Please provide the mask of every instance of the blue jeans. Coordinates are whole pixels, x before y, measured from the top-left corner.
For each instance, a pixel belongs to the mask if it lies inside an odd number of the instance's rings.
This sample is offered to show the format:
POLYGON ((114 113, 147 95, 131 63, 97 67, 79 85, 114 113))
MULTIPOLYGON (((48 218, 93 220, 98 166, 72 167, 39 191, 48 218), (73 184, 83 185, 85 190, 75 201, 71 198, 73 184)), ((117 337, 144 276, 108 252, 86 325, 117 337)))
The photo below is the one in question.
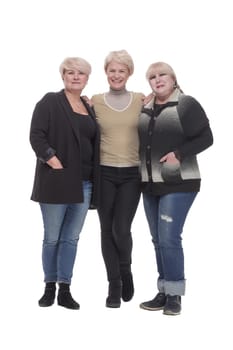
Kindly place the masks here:
POLYGON ((44 236, 42 252, 42 261, 44 273, 44 282, 61 282, 70 284, 73 272, 73 268, 75 260, 79 236, 82 229, 87 212, 89 207, 92 189, 92 183, 84 180, 83 185, 84 200, 82 203, 60 204, 54 204, 40 203, 40 206, 42 214, 44 227, 44 236))
POLYGON ((191 206, 197 194, 196 192, 184 193, 179 192, 160 196, 156 196, 143 193, 143 199, 144 207, 147 219, 152 237, 152 241, 155 249, 158 273, 158 288, 160 292, 172 295, 185 295, 185 289, 184 262, 184 257, 182 245, 182 237, 181 237, 186 217, 191 206))

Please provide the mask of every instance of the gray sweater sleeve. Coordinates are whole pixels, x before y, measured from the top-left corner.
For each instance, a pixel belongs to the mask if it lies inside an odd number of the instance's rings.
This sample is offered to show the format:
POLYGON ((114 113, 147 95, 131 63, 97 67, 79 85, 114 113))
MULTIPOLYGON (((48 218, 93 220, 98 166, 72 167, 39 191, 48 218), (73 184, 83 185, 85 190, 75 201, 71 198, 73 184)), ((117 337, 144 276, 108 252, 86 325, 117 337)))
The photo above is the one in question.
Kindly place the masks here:
POLYGON ((183 130, 185 137, 185 141, 176 151, 177 157, 181 159, 198 154, 213 144, 213 135, 209 123, 209 121, 204 110, 200 104, 193 97, 182 95, 180 99, 178 106, 178 112, 183 130))

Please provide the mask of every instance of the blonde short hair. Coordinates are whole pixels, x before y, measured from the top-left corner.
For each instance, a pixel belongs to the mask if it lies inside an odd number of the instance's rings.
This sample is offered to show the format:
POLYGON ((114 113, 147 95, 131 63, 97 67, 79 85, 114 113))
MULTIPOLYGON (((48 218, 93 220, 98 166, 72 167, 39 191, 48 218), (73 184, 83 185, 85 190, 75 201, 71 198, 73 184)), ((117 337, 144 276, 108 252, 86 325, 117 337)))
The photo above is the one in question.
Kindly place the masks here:
POLYGON ((149 80, 150 80, 150 77, 154 75, 155 70, 158 69, 161 73, 165 73, 169 75, 174 79, 175 85, 177 85, 177 80, 176 75, 172 67, 168 64, 164 62, 155 62, 157 63, 152 63, 149 67, 146 72, 146 79, 149 80))
POLYGON ((91 70, 92 70, 90 63, 86 61, 86 60, 80 57, 68 57, 64 59, 59 68, 60 73, 63 77, 64 72, 67 70, 78 70, 82 72, 88 76, 91 74, 91 70))
POLYGON ((106 58, 105 57, 104 68, 105 72, 106 72, 108 65, 113 61, 117 62, 118 63, 126 65, 129 71, 129 74, 132 75, 134 71, 134 65, 132 57, 129 54, 126 50, 119 50, 117 51, 112 51, 108 54, 106 58))

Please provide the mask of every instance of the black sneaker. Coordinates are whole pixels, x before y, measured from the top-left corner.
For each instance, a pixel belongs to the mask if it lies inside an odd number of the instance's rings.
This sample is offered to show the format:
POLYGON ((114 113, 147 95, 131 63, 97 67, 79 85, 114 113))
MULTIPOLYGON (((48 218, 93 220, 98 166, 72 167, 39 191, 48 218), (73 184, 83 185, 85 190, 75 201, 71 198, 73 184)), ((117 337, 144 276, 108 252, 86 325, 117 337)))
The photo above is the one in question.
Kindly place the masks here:
POLYGON ((177 295, 173 296, 169 295, 167 295, 166 303, 164 307, 163 314, 168 315, 179 315, 181 312, 181 296, 177 295))
POLYGON ((153 311, 162 310, 164 308, 166 301, 166 295, 163 293, 158 293, 155 297, 155 298, 150 301, 144 302, 140 304, 140 307, 143 309, 153 311))

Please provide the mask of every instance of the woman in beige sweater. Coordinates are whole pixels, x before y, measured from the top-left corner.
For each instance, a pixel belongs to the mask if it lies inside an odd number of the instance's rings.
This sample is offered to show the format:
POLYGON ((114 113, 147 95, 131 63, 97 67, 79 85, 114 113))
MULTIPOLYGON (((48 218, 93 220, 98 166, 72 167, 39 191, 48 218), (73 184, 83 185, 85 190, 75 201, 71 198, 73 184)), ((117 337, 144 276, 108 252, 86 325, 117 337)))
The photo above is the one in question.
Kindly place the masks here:
POLYGON ((101 229, 101 243, 103 258, 105 263, 109 285, 108 296, 106 300, 106 306, 114 308, 120 307, 121 299, 128 301, 132 299, 134 292, 133 278, 131 270, 131 262, 132 245, 131 226, 140 198, 140 177, 139 173, 138 138, 138 120, 142 105, 144 94, 132 92, 126 89, 126 84, 129 77, 133 74, 134 66, 131 56, 124 50, 110 52, 106 58, 104 67, 110 88, 108 92, 92 96, 92 100, 100 129, 101 137, 100 151, 101 173, 101 186, 100 205, 98 211, 101 229))

